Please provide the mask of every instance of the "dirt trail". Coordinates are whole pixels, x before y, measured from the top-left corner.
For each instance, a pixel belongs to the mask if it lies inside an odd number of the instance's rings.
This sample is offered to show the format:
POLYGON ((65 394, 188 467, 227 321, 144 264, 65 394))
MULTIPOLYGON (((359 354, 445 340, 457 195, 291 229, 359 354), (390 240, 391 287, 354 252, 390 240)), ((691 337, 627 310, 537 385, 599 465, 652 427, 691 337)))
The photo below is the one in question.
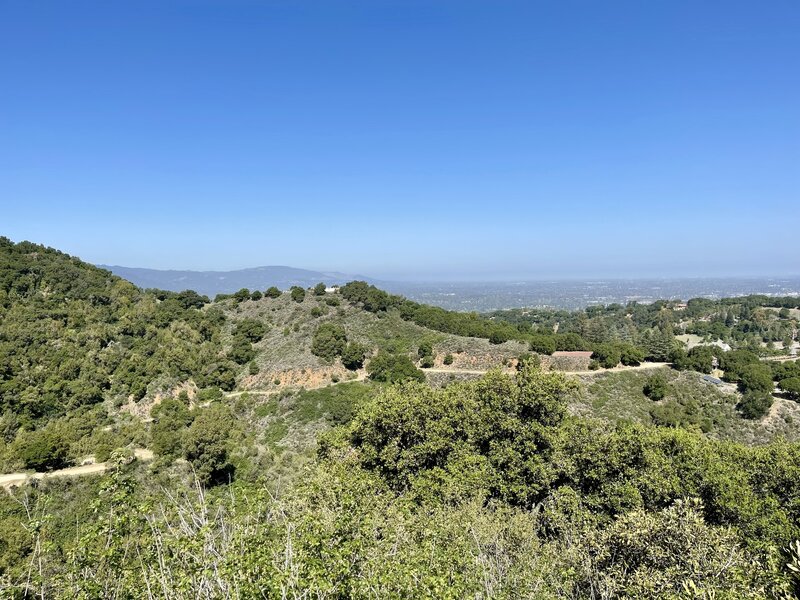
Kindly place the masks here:
MULTIPOLYGON (((233 398, 241 396, 245 394, 263 395, 267 396, 282 393, 287 388, 280 388, 282 389, 264 390, 250 389, 224 393, 224 398, 233 398)), ((360 381, 365 381, 368 375, 364 372, 360 372, 355 378, 347 379, 343 379, 337 382, 332 382, 325 385, 313 387, 307 387, 304 389, 308 390, 321 389, 327 387, 360 381)))
POLYGON ((602 368, 594 370, 578 371, 553 371, 556 372, 560 372, 569 375, 587 375, 591 376, 604 373, 611 373, 625 371, 637 371, 658 369, 668 367, 670 363, 662 362, 649 362, 647 363, 643 363, 637 366, 625 366, 623 365, 608 369, 606 368, 602 368))
MULTIPOLYGON (((107 470, 107 463, 100 463, 90 462, 90 463, 49 472, 24 473, 24 472, 6 474, 0 475, 0 487, 7 489, 15 486, 19 486, 31 479, 47 479, 61 477, 75 477, 101 473, 107 470)), ((153 452, 147 449, 135 449, 134 454, 137 459, 143 461, 149 461, 153 459, 153 452)), ((93 456, 88 458, 93 461, 93 456)))
MULTIPOLYGON (((649 370, 667 367, 670 363, 644 363, 637 366, 620 366, 610 369, 602 368, 595 370, 573 371, 566 371, 554 370, 550 372, 562 373, 566 375, 579 375, 592 376, 604 373, 625 371, 632 370, 649 370)), ((491 369, 469 369, 438 367, 420 369, 425 373, 433 373, 473 375, 483 375, 489 372, 491 369)), ((282 393, 284 390, 280 389, 272 390, 262 390, 252 389, 225 393, 225 398, 235 398, 245 394, 261 395, 266 396, 282 393)), ((363 381, 367 379, 366 373, 360 373, 357 378, 344 380, 315 388, 305 388, 308 389, 319 389, 322 387, 327 387, 344 384, 356 381, 363 381)), ((506 373, 512 374, 515 371, 507 369, 501 369, 506 373)))
MULTIPOLYGON (((593 370, 571 371, 563 371, 554 369, 548 372, 561 373, 567 375, 584 375, 593 376, 598 374, 634 370, 649 370, 667 367, 669 363, 662 362, 644 363, 637 366, 620 366, 608 369, 604 368, 593 370)), ((474 370, 443 368, 431 368, 422 370, 425 372, 461 374, 470 374, 481 375, 487 373, 489 370, 474 370)), ((513 372, 511 371, 505 370, 505 372, 513 372)))

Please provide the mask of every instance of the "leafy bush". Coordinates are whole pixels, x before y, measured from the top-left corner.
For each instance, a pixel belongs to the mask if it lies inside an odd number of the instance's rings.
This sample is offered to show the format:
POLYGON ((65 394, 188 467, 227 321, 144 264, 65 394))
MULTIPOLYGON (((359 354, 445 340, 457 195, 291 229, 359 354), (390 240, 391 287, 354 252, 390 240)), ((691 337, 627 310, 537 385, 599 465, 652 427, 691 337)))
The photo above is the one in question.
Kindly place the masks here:
POLYGON ((315 355, 325 359, 331 361, 344 352, 347 341, 346 334, 344 328, 340 325, 332 323, 324 323, 318 326, 312 338, 311 352, 315 355))
POLYGON ((378 354, 371 359, 367 366, 367 371, 371 379, 375 381, 391 383, 396 383, 411 380, 415 380, 421 382, 425 382, 425 376, 423 372, 418 369, 407 355, 403 354, 394 354, 381 350, 378 354))
POLYGON ((779 382, 779 387, 791 398, 795 400, 800 400, 800 377, 794 377, 785 379, 779 382))
POLYGON ((648 377, 643 387, 643 394, 653 401, 658 401, 664 398, 667 393, 667 381, 663 374, 654 374, 648 377))
POLYGON ((603 368, 614 368, 620 363, 622 354, 619 346, 615 344, 601 344, 596 347, 591 357, 594 360, 603 368))
POLYGON ((343 366, 349 370, 357 370, 363 367, 368 350, 365 346, 355 342, 352 342, 347 344, 342 354, 341 358, 343 366))
POLYGON ((233 475, 233 468, 228 459, 227 441, 232 417, 228 408, 215 403, 210 407, 199 412, 183 436, 183 443, 184 455, 192 466, 199 481, 205 485, 228 482, 233 475))
POLYGON ((295 302, 301 303, 305 300, 306 292, 304 288, 298 286, 294 286, 290 288, 291 299, 295 302))
POLYGON ((529 343, 529 349, 533 352, 546 355, 552 355, 556 350, 556 340, 552 336, 542 335, 533 335, 529 343))
POLYGON ((419 344, 417 353, 419 358, 422 358, 426 356, 433 356, 433 343, 429 340, 424 340, 419 344))
POLYGON ((188 427, 192 422, 194 417, 183 402, 168 397, 155 407, 151 413, 153 420, 151 431, 151 448, 156 455, 169 459, 173 459, 181 456, 183 448, 183 437, 188 427))
POLYGON ((708 346, 696 346, 687 353, 682 349, 673 350, 670 356, 671 361, 677 370, 692 370, 707 374, 712 372, 714 356, 722 352, 719 348, 708 346))
POLYGON ((455 495, 460 498, 482 494, 484 490, 491 496, 526 505, 532 504, 556 477, 556 471, 546 464, 556 441, 556 429, 566 413, 566 394, 572 387, 563 376, 527 368, 514 380, 495 372, 476 383, 452 385, 439 391, 421 383, 389 389, 365 407, 354 422, 349 434, 350 443, 358 448, 360 460, 364 466, 381 474, 391 486, 399 490, 412 490, 425 496, 432 494, 455 495), (535 455, 528 452, 524 448, 537 448, 535 455))
POLYGON ((263 322, 255 319, 243 319, 236 323, 234 330, 234 336, 244 338, 248 341, 254 343, 260 341, 266 333, 267 329, 263 322))
POLYGON ((48 427, 41 430, 23 433, 16 441, 15 446, 16 450, 15 454, 22 460, 26 468, 41 471, 65 468, 68 463, 67 457, 68 453, 68 441, 62 432, 52 427, 48 427))
POLYGON ((756 391, 751 391, 744 394, 737 406, 743 416, 749 419, 758 419, 766 415, 771 407, 774 400, 772 396, 768 393, 756 391))
POLYGON ((769 395, 773 391, 774 387, 771 370, 768 365, 762 363, 746 364, 741 368, 738 375, 739 382, 739 386, 743 393, 752 393, 769 395))

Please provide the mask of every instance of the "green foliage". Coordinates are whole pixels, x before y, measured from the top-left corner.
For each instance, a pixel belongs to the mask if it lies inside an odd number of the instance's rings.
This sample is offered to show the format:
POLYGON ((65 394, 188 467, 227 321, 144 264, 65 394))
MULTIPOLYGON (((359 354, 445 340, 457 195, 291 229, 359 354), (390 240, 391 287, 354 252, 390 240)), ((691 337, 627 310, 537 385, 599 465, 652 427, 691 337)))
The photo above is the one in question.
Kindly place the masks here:
POLYGON ((418 383, 387 390, 362 410, 349 431, 349 442, 357 448, 360 462, 365 468, 377 470, 394 489, 412 491, 416 494, 463 498, 484 494, 518 504, 529 505, 541 498, 544 490, 556 477, 555 471, 546 463, 556 442, 556 428, 564 417, 566 406, 564 395, 570 386, 561 374, 544 374, 528 367, 515 379, 495 373, 476 383, 455 384, 439 391, 418 383))
POLYGON ((198 480, 205 485, 227 482, 233 475, 233 468, 228 459, 227 441, 230 429, 231 415, 227 408, 218 404, 214 404, 210 407, 199 412, 183 436, 183 445, 184 455, 191 465, 198 480))
POLYGON ((545 335, 535 335, 530 339, 529 346, 530 350, 539 354, 552 355, 556 350, 556 340, 553 336, 545 335))
POLYGON ((668 361, 671 353, 675 347, 675 339, 671 333, 666 333, 657 328, 651 328, 644 331, 640 337, 639 344, 644 351, 646 360, 658 362, 664 362, 668 361))
POLYGON ((604 368, 611 368, 615 367, 620 363, 621 357, 621 350, 619 346, 615 344, 601 344, 596 346, 592 355, 592 359, 597 361, 599 365, 604 368))
POLYGON ((356 342, 351 342, 346 345, 341 357, 342 363, 348 370, 352 370, 354 371, 362 368, 368 351, 368 348, 356 342))
POLYGON ((347 342, 347 338, 344 328, 340 325, 333 323, 323 323, 317 327, 313 335, 311 347, 311 352, 315 355, 325 359, 331 361, 344 352, 347 342))
POLYGON ((324 296, 326 292, 326 285, 321 282, 317 284, 313 287, 313 292, 315 296, 324 296))
POLYGON ((382 350, 370 360, 367 366, 367 371, 371 380, 389 383, 397 383, 410 380, 415 380, 421 382, 425 382, 425 376, 423 372, 418 369, 407 355, 403 354, 395 354, 382 350))
POLYGON ((780 381, 779 385, 782 391, 784 391, 791 399, 796 400, 800 400, 800 377, 792 377, 780 381))
POLYGON ((459 313, 416 303, 399 296, 389 294, 364 282, 355 281, 342 286, 339 291, 342 297, 354 303, 360 304, 365 310, 375 313, 381 313, 393 310, 398 311, 402 318, 432 330, 464 336, 485 338, 497 343, 522 337, 516 329, 507 323, 497 323, 473 313, 459 313))
POLYGON ((287 415, 285 419, 300 423, 307 423, 323 419, 332 425, 341 425, 349 423, 353 418, 359 408, 374 394, 372 386, 361 382, 350 382, 318 389, 302 391, 288 401, 283 409, 287 415))
POLYGON ((270 286, 264 293, 265 297, 273 299, 278 298, 283 294, 280 289, 274 286, 270 286))
POLYGON ((232 361, 239 365, 243 365, 253 360, 256 356, 256 352, 251 343, 246 337, 240 336, 235 336, 232 341, 231 348, 228 350, 227 355, 232 361))
POLYGON ((143 398, 150 382, 162 378, 203 380, 210 378, 209 366, 217 363, 220 350, 219 333, 225 317, 218 309, 199 310, 208 299, 191 292, 143 292, 107 272, 50 249, 27 243, 14 244, 5 240, 0 247, 0 412, 13 411, 28 429, 40 426, 43 422, 81 406, 93 405, 107 399, 127 400, 130 395, 136 400, 143 398))
POLYGON ((745 418, 750 419, 759 419, 767 414, 773 403, 774 399, 770 394, 762 391, 748 391, 743 396, 737 407, 745 418))
POLYGON ((155 454, 170 461, 182 455, 183 447, 183 438, 194 417, 183 402, 168 397, 155 407, 151 412, 153 423, 151 429, 151 440, 150 447, 155 454))
POLYGON ((710 373, 713 367, 713 360, 716 354, 723 352, 717 348, 709 346, 696 346, 687 352, 681 349, 673 350, 670 359, 676 369, 681 370, 692 370, 707 374, 710 373))
POLYGON ((417 355, 421 359, 427 356, 433 356, 433 343, 429 340, 424 340, 419 343, 417 355))
POLYGON ((255 319, 244 319, 237 322, 234 329, 234 337, 242 337, 250 342, 255 343, 263 339, 267 329, 263 322, 255 319))
POLYGON ((654 401, 660 401, 666 396, 668 389, 666 378, 663 374, 657 373, 648 377, 643 387, 643 394, 654 401))
POLYGON ((638 366, 645 358, 645 352, 632 344, 624 342, 611 342, 597 345, 596 345, 591 358, 595 360, 604 368, 612 368, 621 363, 627 366, 638 366))
POLYGON ((490 333, 489 338, 489 343, 497 345, 502 344, 508 341, 510 338, 509 332, 500 329, 496 329, 490 333))
POLYGON ((23 462, 26 468, 41 471, 57 469, 67 466, 68 442, 62 431, 53 427, 48 427, 41 430, 21 433, 15 442, 16 454, 23 462))
POLYGON ((722 353, 719 359, 719 365, 724 371, 723 380, 731 382, 740 382, 742 371, 749 365, 759 363, 760 359, 756 354, 748 350, 741 349, 722 353))
POLYGON ((243 302, 251 298, 251 292, 246 288, 242 288, 233 294, 232 297, 238 303, 243 302))
POLYGON ((751 567, 734 534, 730 529, 710 527, 703 518, 703 504, 696 500, 679 501, 659 512, 634 511, 621 517, 602 533, 598 545, 600 551, 596 559, 597 574, 593 583, 598 587, 611 584, 616 588, 621 596, 634 598, 691 597, 713 597, 724 594, 728 597, 742 597, 741 583, 749 579, 751 567))
POLYGON ((305 300, 306 292, 304 288, 297 286, 292 286, 290 289, 291 298, 294 302, 301 303, 305 300))
POLYGON ((738 375, 739 386, 744 394, 751 393, 765 395, 770 395, 774 388, 771 370, 767 364, 760 363, 747 364, 741 368, 738 375))
POLYGON ((443 360, 443 364, 448 366, 453 364, 454 360, 453 354, 449 353, 444 356, 443 360))

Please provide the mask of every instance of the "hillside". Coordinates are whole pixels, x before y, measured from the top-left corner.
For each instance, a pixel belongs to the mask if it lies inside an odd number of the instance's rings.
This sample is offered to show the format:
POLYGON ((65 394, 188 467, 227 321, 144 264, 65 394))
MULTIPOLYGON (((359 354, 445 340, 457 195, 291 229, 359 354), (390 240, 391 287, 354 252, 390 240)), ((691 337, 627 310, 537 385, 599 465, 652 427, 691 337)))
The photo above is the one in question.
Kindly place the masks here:
POLYGON ((796 312, 769 299, 594 308, 581 311, 506 313, 488 317, 425 306, 357 281, 327 292, 325 287, 238 291, 213 301, 194 292, 145 291, 103 270, 41 245, 0 241, 0 473, 0 538, 0 596, 141 598, 143 584, 152 598, 305 597, 669 598, 682 597, 789 598, 799 584, 785 564, 800 566, 800 552, 790 545, 800 538, 800 455, 796 380, 800 363, 767 343, 770 336, 796 338, 796 312), (692 330, 700 342, 689 350, 674 335, 692 330), (709 342, 728 339, 730 351, 709 342))

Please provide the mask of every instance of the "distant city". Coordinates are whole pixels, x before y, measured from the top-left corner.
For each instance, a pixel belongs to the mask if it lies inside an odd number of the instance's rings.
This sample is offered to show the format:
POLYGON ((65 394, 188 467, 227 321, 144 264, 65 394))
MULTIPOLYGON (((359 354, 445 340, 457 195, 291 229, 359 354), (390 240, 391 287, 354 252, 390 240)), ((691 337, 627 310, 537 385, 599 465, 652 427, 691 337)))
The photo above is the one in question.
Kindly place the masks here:
POLYGON ((483 312, 502 309, 524 307, 547 307, 565 309, 579 309, 590 305, 634 302, 649 303, 659 299, 688 299, 698 297, 717 298, 756 294, 776 296, 800 295, 800 276, 777 278, 707 278, 663 279, 609 279, 585 281, 560 280, 510 283, 497 282, 485 283, 408 283, 382 282, 378 285, 393 293, 401 294, 416 301, 453 310, 483 312))
POLYGON ((800 295, 800 275, 791 277, 729 278, 615 279, 579 280, 549 280, 521 282, 408 282, 386 281, 355 274, 315 271, 283 266, 267 266, 231 271, 179 271, 99 265, 143 288, 156 288, 174 291, 192 289, 211 298, 220 293, 233 293, 240 289, 263 290, 272 285, 284 290, 293 286, 310 287, 320 282, 335 286, 354 280, 364 280, 380 288, 416 301, 452 310, 481 312, 520 307, 547 307, 573 310, 596 304, 637 302, 648 303, 660 299, 688 299, 696 297, 718 298, 754 294, 763 294, 777 296, 800 295))

